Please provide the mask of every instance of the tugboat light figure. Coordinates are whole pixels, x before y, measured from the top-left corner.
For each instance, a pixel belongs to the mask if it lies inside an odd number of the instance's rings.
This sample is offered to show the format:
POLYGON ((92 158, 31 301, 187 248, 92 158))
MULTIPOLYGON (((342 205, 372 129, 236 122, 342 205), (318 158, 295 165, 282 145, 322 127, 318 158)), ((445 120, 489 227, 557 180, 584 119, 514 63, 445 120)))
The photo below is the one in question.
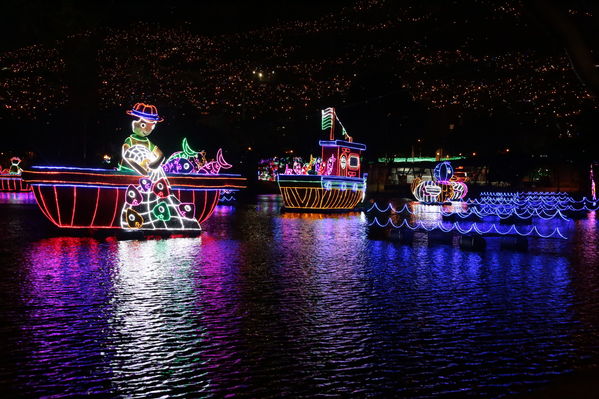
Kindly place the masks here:
POLYGON ((366 174, 362 175, 360 158, 362 151, 366 151, 366 145, 359 143, 355 143, 337 116, 334 108, 328 108, 321 111, 321 124, 322 130, 329 130, 329 140, 319 140, 321 148, 321 159, 312 158, 305 168, 298 164, 291 168, 287 168, 285 174, 278 174, 277 179, 284 203, 284 209, 296 211, 351 211, 364 199, 366 187, 366 174), (335 131, 336 126, 340 127, 344 139, 335 139, 335 131))

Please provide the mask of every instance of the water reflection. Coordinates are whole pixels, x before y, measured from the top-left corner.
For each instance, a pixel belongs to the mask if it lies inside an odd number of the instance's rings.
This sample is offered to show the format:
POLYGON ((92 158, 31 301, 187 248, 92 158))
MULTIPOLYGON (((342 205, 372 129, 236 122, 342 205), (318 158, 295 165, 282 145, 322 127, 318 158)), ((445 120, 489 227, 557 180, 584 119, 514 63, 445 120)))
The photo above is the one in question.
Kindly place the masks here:
POLYGON ((200 240, 192 238, 179 238, 168 240, 126 241, 118 242, 116 250, 117 263, 112 278, 112 312, 109 322, 108 340, 114 353, 109 366, 114 375, 112 381, 116 390, 126 396, 143 397, 149 395, 176 393, 175 387, 195 386, 199 394, 208 387, 208 381, 202 373, 195 374, 191 370, 202 368, 201 348, 205 333, 205 327, 198 323, 202 311, 196 298, 193 274, 194 261, 197 255, 200 240), (180 336, 185 336, 185 342, 181 342, 180 336))
POLYGON ((0 244, 0 254, 6 266, 0 280, 4 298, 0 305, 3 368, 0 379, 20 389, 14 395, 37 396, 83 395, 93 393, 131 397, 168 396, 216 397, 233 396, 262 397, 331 395, 427 397, 456 392, 491 397, 529 390, 577 367, 594 366, 599 359, 597 305, 599 297, 597 220, 593 218, 573 222, 574 238, 548 254, 540 251, 533 239, 529 253, 493 250, 473 254, 449 245, 407 245, 367 239, 364 215, 280 214, 277 201, 268 200, 266 204, 234 208, 218 206, 200 238, 173 238, 141 241, 71 237, 56 237, 29 241, 23 235, 33 219, 27 214, 13 220, 16 226, 0 244))
POLYGON ((23 263, 17 266, 22 268, 20 298, 23 314, 20 324, 21 334, 17 339, 21 350, 17 354, 19 374, 16 379, 29 388, 25 391, 37 395, 55 395, 73 392, 85 393, 104 392, 109 388, 111 373, 103 367, 107 354, 107 336, 101 332, 107 331, 108 325, 107 315, 110 289, 105 283, 108 279, 114 248, 109 244, 101 244, 93 238, 68 238, 62 237, 41 240, 26 247, 23 263))
POLYGON ((36 204, 36 200, 34 194, 31 192, 0 192, 0 204, 36 204))

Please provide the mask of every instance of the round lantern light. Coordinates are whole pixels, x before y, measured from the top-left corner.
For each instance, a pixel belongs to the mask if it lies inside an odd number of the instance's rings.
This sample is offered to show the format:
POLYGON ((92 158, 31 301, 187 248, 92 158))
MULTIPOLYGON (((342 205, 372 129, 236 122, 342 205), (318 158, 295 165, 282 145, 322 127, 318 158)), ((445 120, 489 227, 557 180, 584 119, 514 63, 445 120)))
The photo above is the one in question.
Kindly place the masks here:
POLYGON ((437 164, 434 169, 433 173, 433 177, 435 181, 439 182, 440 181, 445 182, 450 180, 453 175, 453 169, 449 161, 444 161, 437 164))

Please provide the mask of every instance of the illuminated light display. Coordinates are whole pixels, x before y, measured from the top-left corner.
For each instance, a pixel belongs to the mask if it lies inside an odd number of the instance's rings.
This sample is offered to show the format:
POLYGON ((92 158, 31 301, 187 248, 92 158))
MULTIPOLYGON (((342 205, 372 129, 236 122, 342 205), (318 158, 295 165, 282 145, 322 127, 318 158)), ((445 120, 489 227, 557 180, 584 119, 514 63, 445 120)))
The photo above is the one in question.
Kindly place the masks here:
POLYGON ((562 212, 566 211, 573 212, 596 211, 599 206, 599 202, 591 200, 585 199, 583 203, 562 205, 556 204, 543 204, 535 205, 527 204, 523 205, 503 204, 492 204, 484 203, 480 204, 476 202, 469 203, 469 206, 475 206, 484 209, 500 209, 507 211, 512 209, 527 210, 540 210, 545 212, 549 212, 558 210, 562 212))
POLYGON ((568 193, 564 192, 483 192, 480 194, 481 198, 490 198, 508 200, 525 200, 529 201, 544 200, 552 200, 569 201, 573 200, 572 196, 568 193))
POLYGON ((134 210, 132 209, 127 209, 125 213, 125 216, 126 222, 129 228, 134 229, 138 229, 142 227, 144 223, 144 220, 142 216, 134 210))
POLYGON ((326 130, 335 128, 334 127, 334 109, 330 107, 321 111, 321 130, 326 130))
POLYGON ((222 149, 219 149, 217 152, 216 160, 209 162, 204 165, 199 169, 198 173, 207 174, 218 174, 221 169, 228 169, 232 167, 232 166, 224 160, 222 153, 222 149))
POLYGON ((237 201, 237 191, 239 190, 231 189, 225 189, 220 192, 219 204, 231 204, 237 201))
POLYGON ((389 227, 397 229, 406 228, 416 232, 418 230, 430 232, 435 230, 439 230, 446 233, 455 232, 462 234, 495 235, 502 236, 510 236, 533 237, 568 239, 563 234, 558 227, 554 228, 548 233, 541 233, 536 226, 518 229, 515 224, 502 228, 496 224, 491 224, 487 227, 482 227, 475 222, 469 224, 467 227, 455 222, 451 224, 446 224, 442 222, 430 223, 426 223, 419 221, 411 225, 405 218, 400 224, 396 224, 390 218, 384 223, 379 222, 378 218, 375 217, 368 225, 370 227, 376 226, 382 228, 389 227))
POLYGON ((279 182, 284 204, 287 209, 302 210, 352 210, 363 200, 366 187, 366 178, 360 179, 359 183, 353 178, 349 181, 343 181, 332 176, 300 175, 280 175, 279 182))
POLYGON ((277 175, 282 174, 307 174, 311 173, 320 175, 324 174, 321 160, 311 155, 309 161, 305 162, 301 157, 278 157, 263 159, 259 161, 257 174, 260 181, 276 181, 277 175), (295 165, 299 163, 301 167, 295 165))
POLYGON ((155 106, 143 103, 136 103, 132 110, 125 111, 129 115, 134 116, 146 121, 158 122, 162 122, 164 119, 158 116, 157 108, 155 106))
MULTIPOLYGON (((564 221, 571 221, 559 209, 552 212, 544 210, 532 209, 528 209, 520 210, 516 208, 505 209, 501 207, 491 207, 484 209, 480 209, 477 207, 470 207, 465 210, 464 209, 447 211, 443 209, 439 209, 439 214, 444 217, 455 216, 464 219, 474 216, 481 218, 491 216, 495 216, 503 220, 515 217, 522 220, 537 218, 547 220, 560 219, 564 221)), ((404 204, 402 208, 396 209, 390 204, 383 210, 375 203, 367 210, 367 214, 372 212, 400 214, 405 213, 412 215, 417 215, 418 213, 412 210, 408 204, 404 204)))
POLYGON ((335 134, 335 122, 337 122, 341 128, 342 135, 350 142, 353 142, 353 138, 348 135, 347 131, 339 119, 334 108, 332 106, 321 111, 321 130, 330 130, 330 140, 334 140, 335 134))
POLYGON ((21 159, 17 157, 10 158, 11 164, 9 168, 4 170, 0 167, 0 192, 24 192, 31 191, 31 187, 22 180, 21 175, 22 170, 20 166, 21 159))
MULTIPOLYGON (((438 159, 434 157, 382 157, 378 158, 378 162, 383 163, 409 163, 430 162, 434 162, 438 159)), ((453 157, 448 157, 444 159, 445 161, 460 160, 465 159, 465 156, 455 156, 453 157)))
POLYGON ((334 155, 332 155, 327 159, 326 166, 326 175, 331 175, 333 174, 333 170, 335 163, 336 159, 334 155))
POLYGON ((533 202, 558 203, 565 203, 574 201, 570 194, 562 192, 486 192, 482 192, 480 195, 479 201, 485 202, 500 203, 533 202))
POLYGON ((423 213, 423 207, 412 202, 395 209, 390 203, 385 208, 381 208, 377 203, 373 203, 366 212, 368 227, 373 229, 373 234, 382 234, 393 236, 398 230, 400 235, 406 231, 408 235, 415 231, 440 234, 445 238, 449 239, 451 234, 505 237, 532 237, 552 239, 568 239, 564 232, 570 231, 567 223, 571 223, 571 219, 567 218, 561 211, 548 212, 542 209, 531 209, 521 210, 517 208, 505 208, 501 206, 485 206, 483 210, 478 206, 469 205, 462 203, 458 206, 434 205, 425 205, 423 213), (509 219, 518 223, 518 220, 529 220, 534 219, 542 219, 540 226, 522 226, 503 224, 509 219), (479 219, 471 220, 472 216, 479 219), (453 217, 449 221, 446 217, 453 217), (434 216, 431 220, 430 215, 434 216))
POLYGON ((217 160, 197 165, 187 159, 202 154, 189 149, 186 139, 183 143, 183 150, 169 160, 187 160, 195 169, 191 172, 181 169, 179 174, 173 171, 167 174, 163 166, 164 156, 158 147, 147 138, 154 128, 156 123, 162 121, 155 107, 139 102, 128 114, 140 118, 132 123, 133 134, 126 139, 122 149, 123 158, 117 170, 65 167, 36 167, 23 171, 23 179, 32 186, 37 203, 43 214, 58 227, 71 228, 177 231, 182 230, 201 230, 200 224, 211 215, 220 197, 221 190, 232 190, 245 188, 246 179, 238 175, 219 173, 221 169, 232 167, 222 159, 222 150, 217 153, 217 160))
POLYGON ((200 229, 199 222, 194 218, 195 214, 195 204, 191 203, 181 203, 178 198, 172 194, 166 178, 162 178, 154 182, 149 190, 145 190, 141 181, 138 187, 131 185, 127 188, 125 195, 125 203, 121 213, 121 227, 127 229, 140 229, 179 230, 200 229))
POLYGON ((22 171, 21 167, 19 165, 21 161, 22 160, 18 157, 13 157, 10 159, 11 163, 11 164, 9 168, 9 174, 14 175, 20 175, 22 171))
MULTIPOLYGON (((77 168, 67 169, 60 167, 35 167, 23 172, 23 178, 32 186, 38 205, 47 218, 59 227, 72 228, 104 228, 121 229, 121 224, 118 216, 126 200, 127 189, 132 186, 141 193, 142 178, 137 174, 106 170, 77 168)), ((206 175, 169 175, 170 191, 177 197, 181 204, 195 204, 195 218, 200 224, 211 215, 219 199, 221 190, 239 189, 245 188, 246 180, 238 175, 206 175)))
MULTIPOLYGON (((497 207, 538 208, 548 210, 552 209, 567 210, 581 210, 582 208, 577 209, 575 205, 581 205, 585 206, 589 203, 595 201, 584 198, 578 201, 573 199, 568 193, 532 192, 507 193, 499 192, 483 192, 479 198, 466 202, 471 205, 491 207, 497 207)), ((595 204, 589 204, 594 208, 595 204)))
POLYGON ((453 194, 451 198, 450 197, 450 201, 458 201, 466 197, 468 190, 467 186, 464 182, 458 181, 450 181, 453 190, 453 194))
POLYGON ((322 130, 330 130, 329 140, 320 140, 321 152, 320 159, 311 157, 310 162, 302 168, 288 168, 285 174, 278 174, 277 181, 282 195, 285 210, 300 211, 349 211, 354 209, 358 204, 364 200, 366 188, 366 174, 362 175, 361 170, 361 154, 367 147, 363 144, 353 142, 337 116, 333 107, 321 111, 322 118, 321 123, 322 130), (336 125, 340 126, 343 136, 348 140, 336 140, 334 133, 336 125), (309 174, 311 170, 313 174, 309 174))
POLYGON ((453 175, 453 168, 449 161, 444 161, 437 164, 433 171, 433 181, 428 180, 424 181, 420 178, 415 178, 411 185, 411 189, 414 196, 418 201, 425 203, 431 203, 453 201, 461 201, 467 195, 468 191, 466 184, 460 181, 456 181, 453 175))
POLYGON ((415 177, 412 181, 410 188, 410 191, 413 193, 421 182, 422 182, 422 179, 419 177, 415 177))
MULTIPOLYGON (((157 123, 163 120, 159 115, 155 106, 142 103, 137 103, 127 114, 139 118, 132 122, 132 135, 128 137, 122 147, 122 158, 121 165, 131 169, 141 175, 137 185, 129 185, 126 190, 125 199, 121 209, 120 224, 122 229, 145 230, 201 230, 199 222, 194 218, 187 217, 195 212, 180 212, 182 203, 170 189, 170 183, 163 165, 165 158, 159 147, 150 141, 148 137, 153 131, 157 123)), ((166 169, 173 173, 189 174, 194 172, 194 167, 188 158, 196 157, 198 153, 192 150, 184 139, 182 144, 183 150, 172 158, 166 169)))
POLYGON ((236 201, 237 200, 234 194, 232 194, 222 193, 219 200, 219 204, 228 204, 236 201))
POLYGON ((413 192, 414 195, 419 201, 428 203, 437 202, 439 201, 442 190, 436 182, 430 181, 422 181, 418 184, 413 192))
POLYGON ((0 177, 0 192, 24 192, 31 191, 31 187, 26 183, 22 179, 20 176, 10 175, 6 174, 2 174, 0 177))
POLYGON ((207 163, 205 156, 205 151, 201 151, 199 152, 192 150, 185 137, 182 142, 182 151, 179 151, 172 154, 162 166, 166 173, 198 173, 203 166, 207 163))
POLYGON ((439 196, 442 201, 442 202, 455 200, 454 199, 454 194, 455 194, 453 186, 450 181, 436 181, 437 185, 441 188, 441 192, 440 196, 439 196))
POLYGON ((445 182, 449 181, 452 177, 454 172, 450 162, 446 161, 438 163, 435 167, 433 171, 433 176, 435 181, 440 182, 445 182))

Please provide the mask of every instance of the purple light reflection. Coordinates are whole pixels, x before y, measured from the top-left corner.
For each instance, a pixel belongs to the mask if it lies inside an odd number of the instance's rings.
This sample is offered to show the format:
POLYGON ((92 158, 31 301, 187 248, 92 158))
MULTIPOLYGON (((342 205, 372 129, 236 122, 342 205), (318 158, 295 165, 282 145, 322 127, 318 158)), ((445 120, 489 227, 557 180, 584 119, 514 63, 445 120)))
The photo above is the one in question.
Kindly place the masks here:
POLYGON ((35 197, 31 191, 27 192, 0 192, 0 204, 36 204, 35 197))

